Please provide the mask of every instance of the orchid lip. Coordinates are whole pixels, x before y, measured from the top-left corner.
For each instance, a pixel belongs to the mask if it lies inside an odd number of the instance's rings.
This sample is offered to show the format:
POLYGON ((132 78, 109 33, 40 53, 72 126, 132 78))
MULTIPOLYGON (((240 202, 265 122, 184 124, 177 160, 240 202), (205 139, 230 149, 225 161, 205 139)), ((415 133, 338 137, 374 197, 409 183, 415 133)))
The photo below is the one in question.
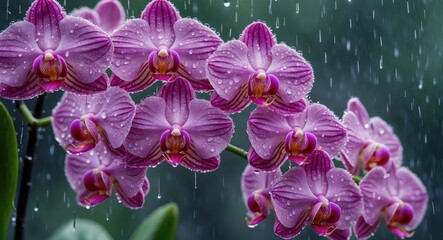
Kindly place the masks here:
POLYGON ((169 73, 177 72, 180 66, 180 58, 177 52, 173 50, 162 48, 159 50, 151 52, 148 58, 148 66, 150 70, 154 75, 159 76, 160 80, 166 81, 171 75, 169 73))
POLYGON ((263 221, 264 221, 269 214, 270 209, 272 208, 272 204, 271 202, 269 193, 260 190, 253 193, 249 196, 247 200, 247 204, 248 208, 254 215, 251 219, 247 218, 245 218, 247 225, 252 228, 256 226, 263 221))
POLYGON ((314 151, 317 145, 317 139, 315 135, 309 132, 304 132, 300 129, 294 130, 288 133, 285 140, 285 149, 288 154, 289 159, 298 164, 303 164, 307 156, 314 151))
POLYGON ((174 129, 169 129, 163 132, 160 138, 160 147, 163 153, 163 157, 174 166, 177 166, 181 161, 185 155, 187 150, 189 150, 190 146, 190 138, 188 133, 184 130, 177 127, 172 128, 174 129))
POLYGON ((361 150, 359 157, 361 159, 359 160, 364 162, 365 169, 368 170, 368 171, 377 166, 382 166, 386 165, 389 161, 390 157, 390 152, 388 148, 383 144, 375 142, 371 142, 367 144, 366 143, 365 147, 361 150))
POLYGON ((330 202, 325 196, 319 195, 317 202, 314 207, 312 214, 313 221, 312 226, 315 231, 322 235, 328 236, 332 234, 332 232, 336 229, 335 225, 340 218, 341 214, 341 210, 340 206, 333 202, 330 202))
POLYGON ((36 76, 40 78, 39 84, 44 88, 46 92, 52 92, 58 90, 64 81, 67 76, 67 64, 64 59, 64 58, 50 50, 48 50, 43 54, 38 56, 34 61, 32 69, 36 76))
POLYGON ((92 149, 96 146, 97 141, 96 137, 92 131, 94 129, 89 129, 87 123, 86 125, 85 121, 87 117, 90 122, 94 117, 91 115, 87 115, 73 121, 70 126, 70 133, 72 137, 76 142, 70 144, 65 147, 68 152, 73 153, 79 153, 86 152, 92 149))
POLYGON ((279 87, 279 81, 277 77, 272 74, 267 74, 262 70, 260 70, 256 73, 250 74, 248 82, 248 95, 252 101, 259 105, 263 105, 268 106, 272 104, 275 99, 275 95, 277 94, 279 87))

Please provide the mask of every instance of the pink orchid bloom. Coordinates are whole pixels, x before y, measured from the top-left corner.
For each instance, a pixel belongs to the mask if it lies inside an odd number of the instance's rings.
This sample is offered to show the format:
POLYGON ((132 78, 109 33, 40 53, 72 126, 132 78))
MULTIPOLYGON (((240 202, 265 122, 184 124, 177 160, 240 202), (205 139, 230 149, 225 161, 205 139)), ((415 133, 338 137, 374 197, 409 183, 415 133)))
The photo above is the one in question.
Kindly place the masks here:
POLYGON ((107 199, 111 194, 113 189, 115 189, 118 200, 122 202, 126 207, 135 209, 143 206, 145 197, 149 190, 149 183, 146 174, 147 168, 134 168, 128 165, 121 156, 108 151, 102 143, 99 143, 93 151, 76 155, 66 155, 65 173, 70 185, 77 193, 77 200, 80 205, 89 206, 97 205, 107 199))
POLYGON ((158 96, 147 97, 137 106, 136 115, 133 121, 131 130, 124 145, 127 150, 134 155, 146 159, 135 164, 145 166, 160 162, 165 159, 173 166, 181 165, 195 171, 211 171, 218 168, 220 161, 220 154, 228 145, 233 133, 233 122, 223 111, 212 106, 209 101, 195 98, 195 93, 188 81, 182 78, 177 78, 160 89, 158 96))
POLYGON ((258 105, 265 106, 282 114, 289 114, 302 111, 306 107, 305 99, 312 87, 314 80, 312 67, 299 53, 284 44, 277 44, 274 36, 266 25, 260 22, 256 22, 249 25, 242 33, 239 40, 232 40, 222 45, 208 58, 207 65, 208 78, 215 91, 211 99, 212 104, 230 113, 238 112, 248 106, 251 100, 258 105))
POLYGON ((411 231, 417 227, 423 219, 426 212, 428 197, 426 189, 421 181, 409 169, 402 167, 398 169, 393 165, 388 171, 382 167, 376 167, 369 171, 367 175, 361 180, 360 187, 363 195, 364 205, 364 210, 361 217, 355 227, 357 236, 362 239, 370 237, 377 228, 382 218, 385 218, 388 229, 397 236, 401 238, 407 238, 413 235, 411 231))
POLYGON ((132 19, 128 21, 112 34, 111 38, 115 46, 114 57, 112 61, 111 69, 114 74, 111 78, 111 85, 121 87, 130 92, 136 92, 147 88, 157 80, 161 80, 167 82, 179 76, 189 81, 195 90, 211 90, 212 88, 207 79, 204 68, 207 58, 223 42, 214 31, 196 20, 188 18, 180 18, 179 14, 173 5, 168 0, 153 0, 142 13, 141 19, 132 19))
POLYGON ((354 175, 358 175, 361 169, 369 170, 376 166, 384 166, 387 170, 393 165, 397 168, 401 166, 403 149, 399 139, 393 132, 392 128, 384 121, 378 117, 374 117, 370 118, 365 108, 358 98, 351 98, 348 103, 347 111, 343 117, 343 123, 347 130, 348 134, 348 141, 341 153, 342 159, 347 169, 354 175))
POLYGON ((70 93, 66 93, 53 111, 53 119, 52 124, 57 141, 70 153, 77 153, 89 151, 95 147, 99 142, 104 141, 109 148, 114 149, 121 147, 130 130, 132 121, 135 115, 135 105, 129 95, 126 91, 117 87, 110 87, 107 91, 87 96, 80 96, 70 93))
POLYGON ((241 184, 242 193, 244 202, 248 209, 248 218, 246 218, 246 223, 251 227, 255 227, 267 218, 271 211, 272 207, 271 197, 269 193, 273 184, 282 174, 279 168, 278 170, 271 172, 266 172, 257 170, 248 164, 242 175, 241 184))
POLYGON ((74 16, 81 17, 90 21, 97 26, 99 26, 101 29, 109 34, 111 33, 125 21, 126 17, 125 11, 121 3, 117 0, 100 0, 96 5, 94 9, 91 9, 87 7, 83 7, 79 9, 74 9, 69 15, 74 16))
POLYGON ((46 92, 51 92, 59 89, 80 94, 89 94, 107 89, 108 78, 105 73, 110 63, 112 52, 112 44, 110 39, 103 31, 84 19, 67 16, 60 5, 55 0, 35 0, 28 11, 25 20, 14 23, 0 34, 0 97, 12 99, 29 99, 46 92))
POLYGON ((332 239, 349 239, 351 226, 361 214, 363 206, 362 196, 359 188, 353 180, 351 175, 343 169, 335 168, 332 161, 326 152, 317 150, 308 157, 309 163, 301 166, 292 168, 284 174, 274 184, 270 192, 271 198, 278 221, 274 228, 277 235, 284 238, 292 238, 299 234, 309 221, 313 229, 321 235, 326 236, 332 239))
POLYGON ((321 149, 325 151, 332 157, 336 156, 341 150, 346 142, 346 131, 344 127, 333 113, 323 105, 314 103, 310 105, 302 112, 287 116, 276 114, 264 107, 259 107, 252 112, 248 121, 247 130, 248 136, 252 146, 249 152, 248 157, 249 164, 259 169, 269 171, 273 170, 281 166, 287 158, 298 164, 302 164, 306 163, 306 157, 310 155, 315 149, 321 149))

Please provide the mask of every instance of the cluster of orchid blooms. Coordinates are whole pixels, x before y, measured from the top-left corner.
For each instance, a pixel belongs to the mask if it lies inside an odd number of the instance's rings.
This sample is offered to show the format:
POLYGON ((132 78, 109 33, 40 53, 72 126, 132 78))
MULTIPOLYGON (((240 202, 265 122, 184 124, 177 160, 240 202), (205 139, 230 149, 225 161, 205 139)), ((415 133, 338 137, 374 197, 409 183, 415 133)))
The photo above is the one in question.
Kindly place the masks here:
POLYGON ((140 208, 149 189, 146 170, 165 161, 174 166, 181 165, 191 170, 204 172, 216 170, 220 163, 220 153, 227 147, 234 132, 233 122, 229 115, 243 110, 253 101, 257 106, 250 116, 247 125, 247 133, 252 146, 248 154, 248 164, 242 176, 241 185, 248 212, 247 224, 252 227, 258 225, 273 212, 275 216, 274 233, 283 238, 294 238, 309 222, 316 232, 332 239, 349 239, 353 230, 359 240, 370 237, 383 219, 394 234, 402 238, 409 237, 424 217, 428 199, 425 187, 411 171, 401 166, 402 146, 389 125, 378 117, 371 118, 358 98, 351 98, 341 121, 326 106, 306 100, 314 82, 312 66, 298 52, 284 44, 279 44, 269 28, 263 22, 255 22, 246 27, 238 39, 224 43, 213 30, 194 19, 182 18, 172 4, 166 0, 154 0, 147 5, 140 18, 125 20, 124 7, 116 0, 103 0, 93 9, 81 8, 67 15, 56 0, 34 0, 23 21, 14 23, 0 34, 0 96, 9 99, 29 99, 44 93, 61 89, 66 92, 53 112, 53 127, 56 138, 67 152, 65 171, 71 187, 76 191, 79 204, 91 207, 107 199, 114 190, 120 202, 130 208, 140 208), (148 96, 136 106, 129 94, 144 90, 159 80, 165 84, 154 96, 148 96), (280 169, 286 158, 297 164, 284 173, 280 169), (196 91, 212 92, 210 101, 196 98, 196 91), (333 158, 341 159, 346 169, 335 168, 333 158), (364 175, 359 185, 352 176, 364 175), (112 72, 109 78, 107 73, 109 67, 112 72))

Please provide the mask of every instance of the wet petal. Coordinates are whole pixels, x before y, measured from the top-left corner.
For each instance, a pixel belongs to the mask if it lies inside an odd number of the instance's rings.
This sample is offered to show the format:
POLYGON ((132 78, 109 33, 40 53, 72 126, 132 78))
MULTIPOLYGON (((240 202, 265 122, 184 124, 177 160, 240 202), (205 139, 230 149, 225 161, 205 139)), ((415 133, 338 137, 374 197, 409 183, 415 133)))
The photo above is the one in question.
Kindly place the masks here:
POLYGON ((326 197, 329 201, 336 203, 340 207, 341 211, 341 216, 335 226, 340 229, 347 229, 351 227, 353 223, 357 221, 361 214, 363 210, 363 204, 362 195, 360 189, 356 183, 352 180, 352 175, 343 169, 338 168, 334 168, 327 172, 328 189, 326 197))
MULTIPOLYGON (((70 185, 75 191, 78 191, 84 189, 84 185, 83 180, 85 174, 90 170, 98 167, 101 165, 97 157, 93 154, 92 157, 90 153, 83 153, 81 154, 67 154, 65 162, 65 174, 70 185)), ((94 149, 93 153, 95 153, 94 149)))
POLYGON ((249 63, 247 56, 247 47, 243 42, 236 40, 232 40, 220 46, 207 60, 207 72, 208 78, 215 91, 223 98, 227 100, 232 100, 241 90, 241 88, 248 79, 249 75, 254 72, 249 63))
POLYGON ((160 143, 157 143, 148 154, 146 157, 140 157, 129 154, 127 154, 122 158, 122 162, 123 162, 129 166, 134 167, 139 167, 137 168, 144 167, 154 167, 161 163, 161 162, 165 160, 159 144, 160 143))
POLYGON ((153 76, 152 72, 150 71, 147 63, 144 63, 139 73, 135 79, 131 81, 127 81, 123 80, 116 75, 114 74, 111 75, 110 85, 113 86, 117 86, 124 89, 130 93, 134 93, 142 91, 146 89, 153 84, 156 80, 153 76))
POLYGON ((303 127, 303 131, 312 133, 316 136, 317 140, 317 146, 328 153, 331 157, 335 157, 343 148, 347 141, 345 128, 338 119, 333 112, 323 105, 315 103, 307 107, 307 118, 305 126, 303 127))
POLYGON ((120 196, 124 196, 125 198, 129 198, 134 196, 138 193, 144 182, 144 178, 146 174, 147 168, 139 168, 131 167, 117 161, 113 161, 110 166, 103 170, 107 174, 115 178, 114 186, 116 190, 120 193, 120 196))
POLYGON ((266 70, 272 62, 272 55, 271 51, 272 47, 276 44, 276 40, 270 29, 262 22, 254 22, 245 28, 245 29, 241 35, 239 40, 243 42, 247 45, 248 49, 248 53, 247 55, 253 69, 262 69, 266 70))
MULTIPOLYGON (((359 124, 357 116, 352 112, 346 112, 343 117, 343 124, 347 131, 348 141, 345 146, 342 152, 351 167, 353 168, 357 167, 360 151, 364 146, 366 142, 365 135, 365 130, 363 125, 359 124)), ((348 171, 354 174, 358 174, 360 170, 359 168, 354 171, 348 167, 348 171)))
POLYGON ((166 118, 171 125, 176 124, 181 126, 185 123, 188 118, 189 112, 189 104, 191 100, 195 98, 195 94, 190 84, 184 79, 179 77, 172 81, 167 84, 159 90, 158 95, 164 99, 166 104, 166 118))
POLYGON ((283 101, 279 94, 278 94, 273 97, 275 98, 271 105, 268 106, 269 109, 279 114, 286 115, 290 115, 292 114, 301 112, 305 110, 308 104, 308 103, 306 99, 302 99, 296 102, 292 103, 288 103, 283 101))
POLYGON ((349 240, 351 236, 351 232, 352 233, 350 229, 336 229, 327 237, 334 240, 349 240))
POLYGON ((189 75, 196 79, 206 79, 206 74, 205 67, 207 58, 214 52, 219 45, 223 42, 217 34, 213 30, 196 20, 188 18, 180 19, 174 24, 174 30, 176 35, 176 39, 171 49, 175 50, 180 55, 180 61, 184 66, 189 75))
POLYGON ((244 202, 247 203, 247 200, 252 193, 258 190, 268 191, 273 184, 275 180, 282 175, 280 168, 272 172, 261 171, 249 165, 247 165, 242 174, 241 182, 241 186, 243 198, 244 202))
POLYGON ((118 188, 115 190, 117 190, 116 195, 119 200, 121 200, 122 204, 129 208, 134 209, 138 209, 142 207, 144 205, 145 197, 149 191, 150 185, 148 180, 145 176, 144 178, 144 182, 142 186, 143 187, 140 187, 138 192, 132 197, 128 197, 120 192, 118 188))
POLYGON ((106 73, 102 74, 99 78, 90 83, 84 83, 80 81, 79 81, 78 77, 70 65, 68 65, 68 72, 67 76, 60 87, 60 89, 64 90, 65 91, 70 92, 81 95, 88 95, 105 91, 107 89, 109 80, 107 75, 106 73))
POLYGON ((27 78, 26 82, 22 86, 16 87, 12 87, 4 83, 0 83, 0 97, 8 99, 17 100, 24 100, 33 98, 45 92, 45 91, 38 83, 39 79, 37 77, 33 72, 29 72, 27 78))
POLYGON ((153 29, 150 33, 151 39, 155 46, 159 47, 164 46, 168 48, 172 46, 175 40, 174 25, 180 17, 177 11, 171 2, 167 1, 157 0, 150 2, 141 14, 141 18, 148 22, 151 29, 153 29))
POLYGON ((229 101, 223 98, 215 92, 212 93, 211 98, 211 104, 214 106, 219 108, 229 114, 238 113, 240 112, 248 106, 251 102, 248 97, 248 93, 247 89, 246 85, 242 86, 240 91, 236 96, 236 97, 229 101))
POLYGON ((386 183, 386 177, 388 177, 385 169, 381 167, 376 167, 369 171, 368 174, 364 177, 360 183, 361 192, 362 192, 364 200, 364 209, 362 213, 365 220, 368 224, 373 225, 377 223, 380 217, 381 212, 383 208, 387 206, 391 201, 391 196, 387 190, 386 183))
POLYGON ((287 157, 287 154, 285 150, 285 146, 283 142, 282 142, 274 149, 273 153, 269 159, 264 159, 260 157, 252 147, 250 149, 248 155, 248 161, 250 165, 261 170, 268 171, 272 171, 278 168, 283 164, 287 157))
POLYGON ((364 218, 362 217, 363 216, 359 217, 355 225, 354 230, 355 233, 359 240, 360 239, 367 239, 371 237, 379 226, 380 218, 379 219, 375 224, 371 225, 365 222, 364 218))
POLYGON ((316 195, 325 195, 328 189, 327 172, 333 168, 334 168, 334 165, 327 153, 321 150, 316 150, 305 160, 306 164, 301 165, 305 169, 307 182, 312 192, 316 195))
POLYGON ((165 114, 166 105, 163 98, 154 96, 144 99, 137 107, 136 112, 130 132, 124 145, 129 152, 140 157, 145 157, 160 140, 160 137, 165 130, 170 128, 171 126, 166 119, 165 114))
POLYGON ((25 20, 32 23, 35 27, 36 38, 38 46, 43 50, 52 49, 56 49, 59 44, 61 40, 61 30, 59 26, 62 19, 64 19, 66 14, 61 6, 57 1, 53 0, 38 0, 33 2, 26 15, 25 20))
POLYGON ((269 110, 264 107, 258 107, 252 112, 248 121, 247 129, 247 133, 252 146, 255 150, 257 154, 261 157, 265 159, 269 159, 275 150, 278 145, 285 140, 285 137, 292 129, 288 124, 285 117, 281 115, 276 114, 269 110))
MULTIPOLYGON (((188 73, 188 72, 183 65, 180 65, 179 69, 177 71, 178 75, 185 79, 191 84, 192 88, 196 91, 200 91, 205 92, 213 90, 213 88, 208 79, 196 79, 188 73)), ((205 72, 204 68, 202 71, 205 72)))
POLYGON ((100 24, 99 26, 106 32, 110 33, 125 21, 126 15, 122 5, 118 0, 102 0, 95 5, 95 10, 100 18, 100 24))
POLYGON ((372 139, 377 142, 381 143, 388 147, 389 151, 389 161, 395 164, 397 168, 401 166, 403 157, 402 152, 403 154, 403 148, 398 138, 393 131, 392 127, 385 122, 385 121, 378 117, 374 117, 370 119, 370 124, 372 127, 373 132, 372 135, 372 139))
POLYGON ((271 193, 272 200, 277 218, 284 226, 290 228, 299 224, 306 218, 301 218, 304 212, 317 202, 317 198, 311 191, 306 180, 306 175, 305 170, 299 167, 297 167, 289 170, 280 178, 275 182, 272 188, 271 193))
POLYGON ((95 25, 98 26, 100 26, 100 18, 96 11, 93 10, 87 7, 82 7, 79 9, 74 9, 69 15, 83 18, 90 21, 95 25))
POLYGON ((347 110, 354 113, 356 116, 360 124, 360 125, 364 125, 368 123, 369 123, 369 117, 368 113, 366 109, 363 105, 358 98, 352 98, 348 101, 347 106, 347 110))
POLYGON ((35 32, 35 27, 29 22, 22 21, 13 24, 7 28, 7 29, 0 33, 0 82, 12 87, 20 87, 30 80, 31 76, 29 74, 32 68, 33 63, 37 56, 42 53, 36 44, 34 30, 35 32))
POLYGON ((233 133, 233 128, 234 130, 232 119, 227 116, 224 112, 219 109, 212 106, 209 101, 198 99, 194 99, 189 104, 189 116, 182 128, 188 132, 194 145, 198 155, 203 158, 210 158, 218 155, 226 148, 229 143, 233 133))
POLYGON ((275 234, 280 237, 286 239, 292 238, 296 236, 300 233, 310 220, 310 212, 311 211, 307 210, 303 212, 302 212, 300 216, 297 220, 295 226, 289 228, 284 226, 278 219, 275 220, 274 229, 275 234))
POLYGON ((272 49, 272 62, 267 71, 267 73, 275 75, 279 80, 279 94, 284 101, 290 103, 296 102, 303 98, 305 98, 313 86, 314 79, 312 67, 300 54, 293 49, 283 44, 277 44, 272 49))
POLYGON ((186 154, 180 162, 180 166, 181 165, 189 169, 189 170, 203 172, 208 172, 216 170, 219 167, 220 163, 220 156, 216 156, 205 159, 199 156, 196 150, 194 145, 191 145, 190 149, 186 152, 186 154))
POLYGON ((111 39, 101 30, 88 21, 80 18, 67 16, 60 23, 61 39, 60 44, 55 52, 62 55, 67 63, 71 65, 78 77, 79 81, 86 83, 92 82, 101 76, 107 69, 110 63, 112 55, 112 46, 111 39))
POLYGON ((145 71, 147 70, 142 68, 146 65, 144 65, 147 61, 150 53, 156 49, 149 38, 151 30, 147 22, 140 19, 130 19, 111 35, 112 42, 114 46, 114 55, 112 60, 111 71, 124 81, 132 81, 141 75, 142 70, 145 71))

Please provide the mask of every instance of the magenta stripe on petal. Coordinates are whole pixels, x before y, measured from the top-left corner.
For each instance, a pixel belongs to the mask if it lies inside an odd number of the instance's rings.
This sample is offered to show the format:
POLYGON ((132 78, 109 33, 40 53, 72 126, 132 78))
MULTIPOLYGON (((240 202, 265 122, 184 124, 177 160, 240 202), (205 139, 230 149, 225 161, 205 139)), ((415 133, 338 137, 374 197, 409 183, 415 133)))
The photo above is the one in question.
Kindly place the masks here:
POLYGON ((300 233, 310 220, 310 211, 306 211, 302 212, 302 213, 297 221, 297 224, 294 226, 289 228, 284 226, 278 219, 275 220, 274 229, 275 234, 280 237, 286 239, 292 238, 296 236, 300 233))
POLYGON ((305 160, 306 164, 303 164, 302 167, 305 170, 308 184, 311 190, 316 196, 321 195, 325 195, 328 189, 327 172, 335 167, 332 161, 325 151, 320 150, 316 150, 305 160))
POLYGON ((143 11, 141 15, 141 18, 148 22, 152 30, 150 33, 152 37, 151 39, 156 47, 164 46, 168 48, 171 47, 175 40, 174 25, 180 17, 177 11, 171 2, 167 1, 159 0, 155 0, 150 3, 147 6, 143 11))
POLYGON ((276 113, 284 115, 290 115, 292 114, 301 112, 305 110, 308 104, 307 100, 306 99, 302 99, 296 102, 292 103, 287 103, 282 100, 279 94, 274 95, 275 98, 271 105, 268 106, 269 109, 276 112, 276 113))
POLYGON ((248 91, 246 85, 244 85, 241 89, 239 93, 231 100, 227 100, 223 98, 215 92, 212 93, 211 98, 211 104, 214 106, 219 108, 229 114, 239 113, 240 112, 248 106, 251 102, 249 99, 248 95, 248 91))
POLYGON ((181 161, 180 164, 181 165, 193 171, 207 172, 214 171, 219 168, 220 162, 220 156, 211 157, 207 159, 203 159, 197 154, 195 150, 195 146, 191 145, 190 149, 186 152, 186 154, 181 161))
POLYGON ((285 150, 284 149, 284 143, 282 142, 276 147, 273 153, 269 159, 264 159, 260 157, 252 147, 250 149, 248 155, 248 161, 250 165, 258 169, 266 171, 272 171, 278 168, 283 164, 286 159, 287 154, 285 150))
POLYGON ((195 91, 205 92, 213 90, 213 88, 208 79, 196 79, 191 76, 185 68, 184 66, 180 65, 180 66, 177 72, 178 74, 179 75, 185 79, 188 80, 192 87, 195 91))
POLYGON ((27 79, 27 80, 23 86, 17 87, 12 87, 6 84, 2 83, 0 83, 0 97, 7 98, 5 99, 20 100, 24 100, 33 98, 45 92, 44 90, 38 83, 39 80, 33 72, 29 72, 27 79))
POLYGON ((65 91, 70 92, 81 95, 89 95, 91 94, 105 91, 108 87, 108 82, 109 80, 107 75, 106 74, 102 74, 99 78, 94 81, 90 83, 84 83, 79 81, 77 76, 70 65, 68 65, 68 74, 66 78, 63 82, 60 88, 65 91))
POLYGON ((56 49, 60 42, 61 36, 59 25, 60 21, 64 18, 66 14, 61 6, 57 1, 53 0, 35 0, 27 12, 25 20, 30 22, 34 24, 36 28, 35 29, 37 43, 41 50, 56 49))
POLYGON ((271 65, 272 59, 271 48, 276 44, 276 40, 270 29, 262 22, 254 22, 245 28, 245 29, 241 35, 239 40, 245 43, 248 47, 248 58, 251 65, 254 69, 261 69, 266 70, 271 65))
POLYGON ((166 118, 171 125, 177 124, 182 126, 188 118, 189 110, 189 102, 195 98, 195 93, 191 86, 184 78, 179 77, 168 83, 160 89, 157 95, 161 97, 165 100, 166 106, 166 110, 165 114, 166 118))
POLYGON ((114 74, 111 75, 110 85, 113 86, 117 86, 124 89, 130 93, 134 93, 142 91, 146 89, 154 83, 155 83, 156 79, 154 78, 152 73, 149 69, 147 62, 141 67, 140 71, 135 79, 131 81, 127 81, 123 80, 116 75, 114 74))

